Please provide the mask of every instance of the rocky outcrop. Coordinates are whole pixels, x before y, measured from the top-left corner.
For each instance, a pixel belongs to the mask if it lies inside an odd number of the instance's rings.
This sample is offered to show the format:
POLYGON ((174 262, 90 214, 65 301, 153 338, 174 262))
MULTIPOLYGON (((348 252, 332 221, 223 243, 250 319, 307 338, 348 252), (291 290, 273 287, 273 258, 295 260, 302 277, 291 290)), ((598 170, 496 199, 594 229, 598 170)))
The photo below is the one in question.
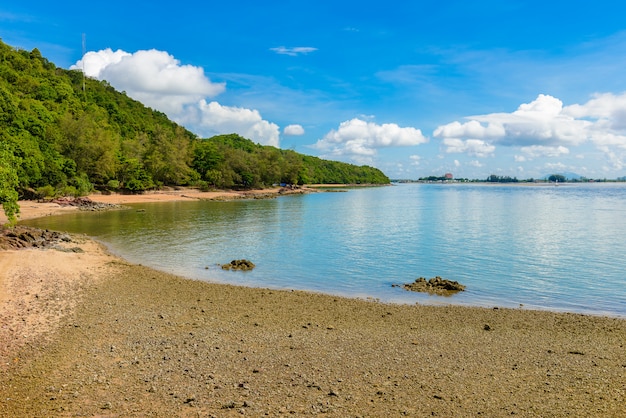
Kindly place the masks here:
POLYGON ((428 280, 422 276, 411 283, 400 285, 391 285, 394 287, 401 287, 409 291, 433 293, 434 294, 449 295, 465 290, 465 286, 455 281, 453 281, 437 276, 428 280))
POLYGON ((225 270, 237 270, 248 271, 254 269, 255 265, 255 264, 248 260, 244 259, 239 259, 241 260, 232 260, 230 263, 221 265, 221 268, 225 270))
POLYGON ((96 202, 87 197, 59 197, 46 202, 58 204, 60 206, 72 206, 77 207, 81 210, 90 211, 100 211, 119 208, 121 207, 120 205, 96 202))
POLYGON ((71 242, 72 240, 69 234, 53 231, 21 226, 17 226, 12 228, 0 229, 0 250, 11 250, 29 248, 41 248, 54 246, 62 242, 71 242))

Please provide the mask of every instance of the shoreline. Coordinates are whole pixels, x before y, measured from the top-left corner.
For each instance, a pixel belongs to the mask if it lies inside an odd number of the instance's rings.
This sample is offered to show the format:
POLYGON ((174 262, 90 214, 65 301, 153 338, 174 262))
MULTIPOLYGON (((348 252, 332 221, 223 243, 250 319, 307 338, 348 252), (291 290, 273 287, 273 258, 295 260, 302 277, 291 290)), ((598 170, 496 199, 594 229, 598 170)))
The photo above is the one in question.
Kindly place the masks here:
MULTIPOLYGON (((360 187, 383 187, 389 185, 347 184, 316 184, 294 187, 274 187, 263 189, 241 190, 243 191, 227 190, 201 191, 197 189, 184 187, 173 189, 166 189, 146 192, 138 194, 105 193, 92 193, 85 197, 96 203, 122 206, 126 204, 177 201, 210 200, 228 201, 232 200, 274 198, 287 195, 313 193, 360 187)), ((30 200, 21 200, 17 202, 21 210, 17 221, 63 214, 69 212, 80 210, 79 207, 67 205, 63 206, 56 203, 30 200)), ((7 219, 0 205, 0 227, 7 223, 7 219)))
MULTIPOLYGON (((109 194, 93 193, 85 197, 96 203, 122 206, 126 204, 159 202, 205 200, 230 200, 264 198, 272 198, 284 195, 317 192, 316 189, 307 187, 290 189, 276 187, 267 189, 258 189, 242 191, 222 190, 205 192, 190 188, 153 191, 137 194, 127 194, 113 193, 109 194)), ((21 210, 17 221, 57 215, 80 210, 79 207, 42 201, 21 200, 17 202, 21 210)), ((0 225, 4 225, 8 221, 0 206, 0 225)))
POLYGON ((84 237, 76 236, 62 246, 82 248, 84 252, 34 249, 0 252, 0 263, 7 296, 0 304, 0 341, 8 341, 0 351, 0 416, 215 416, 266 415, 386 416, 393 415, 416 416, 501 416, 515 414, 526 416, 620 416, 626 413, 626 385, 623 379, 626 362, 626 321, 615 318, 525 310, 477 308, 453 306, 398 305, 307 292, 250 288, 190 280, 129 263, 107 253, 104 247, 84 237))

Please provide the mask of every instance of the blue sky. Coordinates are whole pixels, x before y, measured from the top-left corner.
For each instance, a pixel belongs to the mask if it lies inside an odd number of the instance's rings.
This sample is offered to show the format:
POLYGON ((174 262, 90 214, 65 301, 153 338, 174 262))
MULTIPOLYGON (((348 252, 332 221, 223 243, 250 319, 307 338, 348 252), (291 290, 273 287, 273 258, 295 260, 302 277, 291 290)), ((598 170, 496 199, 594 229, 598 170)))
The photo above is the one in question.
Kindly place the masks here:
POLYGON ((202 136, 236 132, 257 142, 326 158, 375 166, 393 178, 415 178, 452 172, 456 177, 485 178, 491 174, 528 178, 569 171, 592 178, 617 178, 626 174, 626 6, 614 1, 385 1, 274 1, 184 2, 176 3, 112 0, 105 3, 35 1, 0 5, 0 39, 16 48, 37 49, 59 67, 84 69, 89 76, 102 79, 202 136), (83 60, 83 33, 87 52, 83 60))

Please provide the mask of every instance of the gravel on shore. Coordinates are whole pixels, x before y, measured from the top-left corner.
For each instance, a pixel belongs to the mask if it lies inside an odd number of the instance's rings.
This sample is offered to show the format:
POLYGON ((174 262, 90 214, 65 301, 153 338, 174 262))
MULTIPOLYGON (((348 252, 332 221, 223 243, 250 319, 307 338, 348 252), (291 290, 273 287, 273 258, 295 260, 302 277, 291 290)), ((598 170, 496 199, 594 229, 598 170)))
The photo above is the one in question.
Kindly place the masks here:
POLYGON ((395 305, 305 292, 247 288, 189 280, 129 263, 109 255, 93 259, 85 258, 104 249, 87 240, 67 244, 85 248, 85 253, 35 249, 9 253, 13 266, 7 274, 4 299, 0 297, 0 360, 0 417, 93 416, 218 417, 239 416, 298 416, 321 415, 332 417, 399 416, 497 416, 554 417, 577 416, 626 416, 626 319, 512 309, 395 305), (71 268, 74 260, 84 260, 90 266, 76 262, 76 278, 71 285, 59 285, 69 273, 49 264, 60 257, 65 268, 71 268), (28 328, 17 323, 34 311, 44 329, 27 339, 28 328), (8 338, 23 338, 21 344, 10 344, 8 338), (38 282, 37 295, 27 290, 38 282), (20 287, 10 285, 21 277, 20 287))

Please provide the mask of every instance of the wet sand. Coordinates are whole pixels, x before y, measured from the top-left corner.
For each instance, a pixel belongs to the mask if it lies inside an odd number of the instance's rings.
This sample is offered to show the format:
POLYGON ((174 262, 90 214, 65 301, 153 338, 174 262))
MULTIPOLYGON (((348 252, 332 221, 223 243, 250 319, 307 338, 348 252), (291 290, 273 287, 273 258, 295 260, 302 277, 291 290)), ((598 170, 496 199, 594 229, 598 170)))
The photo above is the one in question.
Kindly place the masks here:
POLYGON ((508 416, 512 415, 544 417, 579 416, 626 416, 626 319, 512 309, 396 305, 303 292, 255 289, 189 280, 128 263, 107 253, 102 246, 84 237, 76 236, 56 249, 0 250, 0 416, 22 417, 73 416, 310 416, 508 416))

